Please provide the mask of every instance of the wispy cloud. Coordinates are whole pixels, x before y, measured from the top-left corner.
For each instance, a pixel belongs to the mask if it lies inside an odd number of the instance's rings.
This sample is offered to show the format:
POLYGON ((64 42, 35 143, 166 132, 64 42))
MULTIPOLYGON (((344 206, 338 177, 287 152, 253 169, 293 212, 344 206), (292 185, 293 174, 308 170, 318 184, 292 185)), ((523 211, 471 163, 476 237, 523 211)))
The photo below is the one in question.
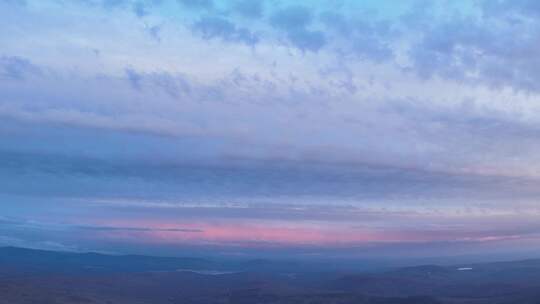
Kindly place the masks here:
POLYGON ((200 229, 180 228, 159 228, 137 227, 126 227, 104 226, 77 226, 76 229, 86 230, 103 231, 108 231, 113 232, 117 231, 136 232, 173 232, 194 233, 199 233, 204 231, 200 229))

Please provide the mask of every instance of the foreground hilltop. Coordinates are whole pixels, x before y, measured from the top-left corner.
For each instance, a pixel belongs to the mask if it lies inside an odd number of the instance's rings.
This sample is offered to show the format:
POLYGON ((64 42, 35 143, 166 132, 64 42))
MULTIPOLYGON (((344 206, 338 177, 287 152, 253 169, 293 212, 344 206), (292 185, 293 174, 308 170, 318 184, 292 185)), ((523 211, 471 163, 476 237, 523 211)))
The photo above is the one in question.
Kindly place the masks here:
POLYGON ((369 272, 316 270, 305 271, 304 268, 282 262, 255 260, 234 263, 195 258, 167 258, 131 255, 121 256, 92 253, 65 253, 8 247, 0 249, 0 304, 37 303, 127 303, 206 303, 240 303, 286 304, 290 303, 383 304, 417 304, 462 303, 478 304, 507 303, 533 304, 540 302, 540 260, 532 260, 447 266, 427 265, 369 272), (290 271, 284 271, 288 266, 290 271))

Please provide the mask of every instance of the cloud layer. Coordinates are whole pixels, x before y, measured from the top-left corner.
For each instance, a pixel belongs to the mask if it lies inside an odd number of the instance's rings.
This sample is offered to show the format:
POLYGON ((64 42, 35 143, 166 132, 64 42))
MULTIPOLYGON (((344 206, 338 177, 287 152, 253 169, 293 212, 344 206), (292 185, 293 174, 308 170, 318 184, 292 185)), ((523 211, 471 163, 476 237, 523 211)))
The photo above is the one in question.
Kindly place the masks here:
POLYGON ((452 2, 394 1, 287 1, 152 0, 0 1, 0 80, 0 193, 4 199, 0 211, 18 221, 47 223, 30 229, 43 231, 38 240, 13 222, 11 234, 0 236, 6 242, 37 242, 122 251, 121 240, 147 240, 139 248, 160 248, 169 242, 181 247, 201 243, 219 246, 263 244, 337 246, 357 246, 375 243, 402 244, 440 242, 475 243, 480 249, 487 242, 522 241, 536 247, 537 226, 518 225, 538 217, 536 186, 540 177, 539 62, 536 55, 539 24, 536 5, 529 1, 458 1, 452 2), (508 222, 501 230, 482 228, 501 220, 508 222), (108 249, 98 242, 104 234, 111 237, 108 249), (89 239, 77 241, 73 236, 83 229, 89 239), (73 224, 84 212, 89 212, 85 223, 73 224), (170 211, 181 220, 175 222, 166 216, 170 211), (422 228, 409 230, 409 221, 422 228), (44 218, 36 210, 49 210, 44 218), (339 244, 328 244, 331 239, 341 240, 339 244))

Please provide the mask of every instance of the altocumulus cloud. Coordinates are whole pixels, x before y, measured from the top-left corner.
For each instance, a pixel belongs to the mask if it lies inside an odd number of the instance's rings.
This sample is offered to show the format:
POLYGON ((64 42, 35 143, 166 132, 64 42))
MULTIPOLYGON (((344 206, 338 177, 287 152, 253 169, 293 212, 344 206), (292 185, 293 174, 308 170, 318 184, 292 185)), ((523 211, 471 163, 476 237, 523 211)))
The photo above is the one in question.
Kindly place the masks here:
POLYGON ((534 203, 540 194, 535 187, 540 176, 538 83, 540 78, 535 38, 540 30, 537 6, 529 1, 459 1, 423 6, 420 1, 367 3, 341 0, 338 6, 325 1, 224 1, 214 0, 30 1, 0 1, 0 140, 0 177, 6 202, 0 209, 5 215, 33 220, 48 206, 52 228, 32 227, 43 232, 39 240, 14 223, 1 222, 14 232, 13 240, 67 243, 76 240, 72 223, 59 223, 61 218, 74 222, 86 211, 90 218, 78 228, 88 233, 87 245, 99 246, 98 240, 91 240, 92 231, 151 235, 190 234, 179 241, 188 241, 222 226, 230 240, 241 243, 242 227, 256 227, 261 235, 272 235, 274 242, 295 240, 278 233, 298 233, 298 240, 314 231, 318 240, 326 240, 329 235, 343 233, 345 241, 360 241, 350 230, 355 221, 370 219, 361 227, 369 237, 400 241, 385 232, 384 218, 391 218, 403 228, 412 217, 422 231, 400 236, 412 240, 445 242, 455 239, 481 243, 537 237, 536 225, 511 229, 527 213, 527 221, 538 220, 534 203), (170 220, 184 212, 194 218, 189 228, 170 220), (505 221, 502 231, 484 231, 480 226, 505 221), (158 225, 159 220, 169 224, 169 228, 158 225), (445 227, 432 231, 437 222, 445 227), (264 228, 253 224, 260 219, 264 228))

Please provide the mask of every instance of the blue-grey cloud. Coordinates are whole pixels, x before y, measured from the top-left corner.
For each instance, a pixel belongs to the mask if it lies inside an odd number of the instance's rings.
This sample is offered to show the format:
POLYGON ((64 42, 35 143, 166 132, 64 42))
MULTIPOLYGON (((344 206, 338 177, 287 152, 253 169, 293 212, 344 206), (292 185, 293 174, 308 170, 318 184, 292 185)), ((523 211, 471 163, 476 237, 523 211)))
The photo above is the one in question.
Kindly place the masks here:
POLYGON ((252 46, 258 43, 259 39, 258 35, 243 27, 239 27, 224 18, 216 17, 203 17, 193 24, 192 29, 194 32, 199 34, 205 39, 211 39, 218 38, 230 42, 240 42, 252 46))
MULTIPOLYGON (((343 165, 326 165, 305 162, 275 161, 273 165, 267 165, 263 162, 245 160, 233 162, 228 165, 211 165, 204 163, 163 162, 154 164, 138 161, 103 159, 93 157, 65 156, 39 153, 27 154, 0 151, 4 193, 42 195, 78 195, 84 197, 117 195, 128 198, 166 199, 171 200, 233 201, 244 198, 253 199, 267 198, 271 202, 273 196, 302 200, 302 197, 319 197, 329 200, 360 203, 372 200, 408 200, 420 197, 431 200, 443 199, 462 200, 470 199, 485 203, 494 200, 494 209, 499 201, 512 198, 533 199, 540 194, 535 187, 536 179, 440 173, 395 167, 358 165, 352 170, 343 165), (150 189, 159 190, 156 194, 150 189)), ((98 138, 85 137, 80 140, 97 142, 98 138)), ((172 148, 165 142, 157 143, 164 148, 172 148)))
POLYGON ((100 7, 106 10, 112 11, 117 10, 129 10, 138 17, 141 18, 149 15, 155 7, 162 5, 166 0, 77 0, 81 3, 87 5, 91 7, 100 7))
POLYGON ((127 3, 129 1, 125 0, 102 0, 102 5, 106 8, 112 8, 119 7, 127 3))
POLYGON ((160 25, 155 25, 153 26, 148 26, 146 29, 146 30, 150 36, 158 42, 162 42, 161 41, 160 33, 162 28, 160 25))
POLYGON ((137 90, 141 90, 142 86, 141 82, 142 80, 142 76, 134 70, 130 68, 128 68, 125 70, 127 78, 130 84, 133 88, 137 90))
POLYGON ((474 85, 485 85, 496 88, 509 88, 525 91, 539 91, 536 79, 540 76, 537 72, 540 65, 535 56, 531 56, 536 44, 533 38, 540 29, 540 24, 534 19, 527 18, 534 10, 534 5, 527 1, 508 2, 504 1, 497 2, 493 1, 482 6, 482 17, 468 16, 457 16, 448 20, 431 23, 420 31, 422 38, 415 44, 411 45, 409 54, 414 64, 413 71, 423 77, 437 76, 474 85))
POLYGON ((209 9, 213 8, 214 4, 213 0, 177 0, 180 4, 187 8, 192 9, 209 9))
POLYGON ((126 68, 125 70, 128 82, 135 91, 141 91, 145 86, 148 88, 156 88, 161 90, 173 98, 176 99, 183 95, 189 95, 192 90, 190 82, 180 75, 174 76, 164 72, 146 73, 141 73, 131 68, 126 68))
POLYGON ((348 42, 340 48, 347 55, 351 54, 355 57, 376 62, 383 62, 390 61, 394 55, 394 51, 389 43, 393 35, 393 31, 388 23, 384 22, 370 22, 362 20, 351 20, 342 14, 334 12, 325 12, 320 17, 322 23, 327 27, 329 32, 333 32, 342 37, 348 42))
POLYGON ((26 0, 2 0, 0 3, 2 3, 2 2, 7 4, 10 5, 25 6, 27 4, 26 0))
POLYGON ((264 7, 265 3, 264 0, 255 1, 249 0, 239 0, 234 3, 233 6, 234 11, 243 16, 249 18, 260 18, 263 16, 264 12, 264 7))
POLYGON ((523 0, 510 1, 504 0, 500 0, 498 1, 482 1, 481 4, 484 11, 488 14, 492 15, 496 15, 500 17, 509 16, 509 14, 516 14, 530 16, 536 16, 540 11, 540 6, 537 1, 523 0))
POLYGON ((113 231, 140 232, 172 232, 193 233, 199 233, 204 231, 201 229, 179 228, 159 228, 137 227, 127 227, 105 226, 76 226, 75 229, 95 231, 109 231, 109 232, 113 231))
POLYGON ((138 1, 133 4, 133 10, 135 14, 139 17, 143 17, 149 14, 148 10, 143 1, 138 1))
POLYGON ((288 6, 290 7, 281 8, 274 12, 270 18, 270 21, 273 26, 287 31, 293 29, 304 28, 309 25, 310 25, 313 20, 313 14, 309 8, 304 6, 288 6))
POLYGON ((314 51, 315 52, 321 49, 326 43, 326 39, 325 34, 321 31, 309 29, 308 26, 313 22, 313 14, 309 8, 302 6, 289 6, 275 11, 270 18, 270 23, 272 26, 285 32, 289 40, 293 45, 302 50, 314 51))
POLYGON ((15 56, 2 56, 0 59, 0 79, 9 80, 25 80, 26 78, 38 75, 41 73, 41 69, 39 68, 28 60, 27 59, 15 56))
POLYGON ((293 30, 289 31, 287 35, 292 44, 298 48, 302 50, 307 50, 316 52, 322 48, 326 43, 326 39, 324 34, 320 31, 312 31, 303 29, 301 30, 293 30))

